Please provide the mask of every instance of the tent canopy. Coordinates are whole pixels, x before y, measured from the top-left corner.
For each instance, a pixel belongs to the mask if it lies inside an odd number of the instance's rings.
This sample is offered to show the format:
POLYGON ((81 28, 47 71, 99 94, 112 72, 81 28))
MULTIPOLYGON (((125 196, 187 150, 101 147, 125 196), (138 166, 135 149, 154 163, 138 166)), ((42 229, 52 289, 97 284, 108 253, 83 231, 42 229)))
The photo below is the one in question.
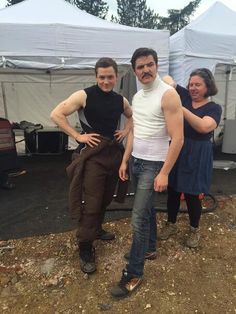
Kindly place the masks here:
POLYGON ((160 67, 163 72, 168 72, 168 65, 169 45, 168 41, 169 35, 169 31, 141 29, 125 26, 106 21, 97 17, 93 16, 62 0, 26 0, 15 5, 0 10, 0 36, 1 40, 0 53, 2 65, 29 68, 84 68, 93 66, 99 57, 108 56, 114 58, 120 64, 129 64, 130 58, 134 50, 141 46, 153 47, 158 52, 160 63, 160 67))
POLYGON ((186 84, 190 73, 193 69, 201 67, 206 67, 214 71, 217 64, 230 64, 234 65, 236 61, 236 13, 224 5, 220 2, 216 2, 211 7, 196 19, 178 32, 170 37, 170 74, 181 84, 186 84))
MULTIPOLYGON (((112 23, 89 14, 63 0, 26 0, 14 5, 0 10, 0 36, 1 40, 0 49, 0 116, 6 117, 12 121, 18 122, 24 120, 49 126, 53 125, 49 117, 51 111, 58 102, 68 97, 73 92, 95 83, 94 66, 99 57, 113 57, 119 65, 119 73, 121 77, 130 67, 130 59, 135 49, 141 46, 152 47, 157 51, 159 59, 159 70, 161 75, 167 74, 169 65, 169 31, 161 30, 153 30, 130 27, 112 23)), ((126 96, 131 92, 129 87, 134 85, 128 83, 122 85, 126 96)), ((77 125, 78 118, 76 114, 71 119, 73 125, 77 125)))
MULTIPOLYGON (((186 86, 190 73, 197 68, 205 67, 211 70, 214 74, 218 90, 218 94, 212 98, 223 107, 222 119, 218 130, 215 132, 218 138, 225 132, 228 124, 224 121, 230 120, 234 120, 235 129, 236 131, 236 12, 231 10, 220 2, 216 2, 204 13, 195 20, 174 35, 170 37, 170 73, 181 86, 186 86)), ((235 138, 231 137, 233 142, 231 147, 236 146, 235 142, 235 138)), ((225 140, 229 141, 224 136, 223 145, 225 140)))

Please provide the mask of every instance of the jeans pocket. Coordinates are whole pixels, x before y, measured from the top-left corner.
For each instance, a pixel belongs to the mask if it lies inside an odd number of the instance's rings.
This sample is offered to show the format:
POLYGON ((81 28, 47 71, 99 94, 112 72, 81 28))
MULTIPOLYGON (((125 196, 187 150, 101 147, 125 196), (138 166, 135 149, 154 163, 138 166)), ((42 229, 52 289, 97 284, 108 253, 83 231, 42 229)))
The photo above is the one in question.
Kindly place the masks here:
POLYGON ((156 163, 155 176, 157 176, 158 175, 160 171, 163 166, 164 162, 163 161, 159 161, 157 162, 156 163))
POLYGON ((134 158, 132 162, 132 171, 134 175, 137 175, 141 173, 139 172, 142 172, 144 168, 143 163, 143 161, 139 159, 135 158, 134 158))

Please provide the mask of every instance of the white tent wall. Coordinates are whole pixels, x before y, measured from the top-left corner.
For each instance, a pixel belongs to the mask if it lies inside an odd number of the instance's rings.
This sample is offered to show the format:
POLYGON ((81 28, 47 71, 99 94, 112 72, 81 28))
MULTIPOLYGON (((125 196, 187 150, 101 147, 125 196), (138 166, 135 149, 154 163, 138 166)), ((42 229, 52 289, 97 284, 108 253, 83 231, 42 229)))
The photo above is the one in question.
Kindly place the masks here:
MULTIPOLYGON (((42 71, 29 71, 25 73, 19 71, 11 73, 8 71, 4 73, 0 73, 0 77, 2 84, 2 94, 5 93, 5 104, 3 104, 3 98, 0 98, 0 107, 6 106, 6 110, 5 115, 9 120, 17 122, 25 120, 35 123, 40 123, 49 126, 53 124, 49 116, 51 111, 55 106, 55 105, 68 96, 77 89, 85 87, 87 82, 89 84, 94 79, 92 75, 87 75, 83 74, 83 81, 81 82, 82 76, 63 73, 54 75, 49 72, 48 74, 42 71)), ((72 123, 75 125, 76 121, 72 123)))
MULTIPOLYGON (((19 122, 25 120, 36 124, 40 123, 45 127, 55 127, 55 125, 50 118, 50 113, 57 104, 79 89, 83 89, 96 83, 94 72, 94 69, 74 70, 55 70, 57 71, 43 70, 3 69, 0 72, 0 116, 8 118, 11 122, 19 122)), ((127 71, 129 67, 127 66, 119 66, 119 78, 115 90, 119 91, 121 83, 121 79, 127 71)), ((77 111, 75 113, 68 117, 70 124, 75 127, 80 128, 77 111)), ((70 138, 68 147, 73 148, 77 147, 75 141, 70 138)), ((17 144, 18 152, 22 153, 24 150, 24 145, 17 144)), ((127 89, 125 88, 123 93, 127 93, 127 89)), ((129 80, 129 85, 132 80, 129 80)), ((129 94, 131 91, 130 87, 129 94)))
POLYGON ((213 97, 214 100, 222 105, 223 112, 222 113, 222 119, 226 120, 231 119, 236 119, 236 99, 235 95, 236 91, 235 92, 236 82, 236 66, 234 65, 224 65, 220 64, 216 66, 216 68, 214 74, 217 86, 219 90, 217 95, 213 97))
POLYGON ((194 69, 206 67, 212 71, 215 77, 219 92, 213 99, 222 106, 223 112, 221 121, 219 126, 215 133, 215 140, 219 140, 220 135, 224 132, 225 122, 230 119, 236 119, 236 69, 236 13, 224 5, 220 2, 216 2, 210 8, 195 20, 174 35, 170 37, 170 74, 175 79, 177 83, 183 86, 187 85, 188 79, 190 74, 194 69))
MULTIPOLYGON (((28 70, 22 70, 5 69, 5 71, 0 71, 1 90, 0 95, 0 112, 11 121, 18 122, 24 120, 48 126, 52 126, 53 124, 49 117, 52 110, 58 103, 65 99, 76 90, 83 89, 95 83, 94 69, 58 71, 28 70)), ((76 126, 78 122, 77 112, 69 118, 72 125, 76 126)), ((122 77, 126 70, 126 67, 121 67, 120 72, 122 77)), ((118 79, 117 89, 119 89, 120 81, 118 79)))

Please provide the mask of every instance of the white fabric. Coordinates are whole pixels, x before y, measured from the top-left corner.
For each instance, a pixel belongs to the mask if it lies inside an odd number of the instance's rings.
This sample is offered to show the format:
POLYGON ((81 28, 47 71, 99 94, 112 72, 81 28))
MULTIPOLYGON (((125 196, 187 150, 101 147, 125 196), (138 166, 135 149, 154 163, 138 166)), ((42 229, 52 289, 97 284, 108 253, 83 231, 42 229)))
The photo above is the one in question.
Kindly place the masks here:
POLYGON ((186 85, 190 73, 193 70, 200 67, 206 67, 214 72, 215 68, 217 64, 230 64, 234 65, 236 61, 236 13, 220 2, 216 2, 209 9, 181 30, 170 37, 170 73, 179 84, 186 85))
POLYGON ((160 70, 168 73, 169 31, 163 30, 153 30, 130 27, 112 23, 91 15, 83 11, 63 0, 26 0, 15 5, 0 10, 0 36, 1 40, 0 51, 0 57, 3 56, 2 64, 9 65, 17 65, 17 67, 50 68, 76 68, 93 67, 99 57, 108 56, 116 59, 119 64, 125 64, 129 65, 131 56, 134 50, 141 46, 153 47, 158 52, 160 63, 160 70))
POLYGON ((215 77, 217 86, 219 91, 217 95, 213 97, 213 100, 222 105, 223 112, 221 121, 215 133, 215 138, 216 142, 221 141, 220 136, 224 129, 224 124, 226 119, 236 119, 236 27, 236 13, 220 2, 216 2, 210 8, 197 18, 170 38, 170 74, 181 86, 186 86, 191 72, 195 69, 205 67, 211 70, 215 77))
MULTIPOLYGON (((167 74, 169 63, 169 31, 163 30, 152 30, 129 27, 109 22, 91 15, 83 11, 63 0, 26 0, 14 5, 0 10, 0 77, 1 81, 0 88, 0 115, 16 122, 27 120, 34 123, 40 123, 46 126, 52 126, 49 116, 50 111, 62 100, 66 98, 74 91, 90 86, 95 83, 94 72, 94 65, 99 58, 106 56, 114 58, 119 66, 119 77, 123 76, 130 67, 130 59, 135 49, 141 46, 153 47, 158 52, 160 67, 160 73, 167 74)), ((125 93, 132 95, 135 92, 126 90, 126 86, 122 86, 125 93)), ((72 119, 73 127, 77 122, 77 114, 72 119)), ((120 80, 115 90, 120 91, 120 80)))
POLYGON ((133 149, 132 154, 135 158, 139 158, 144 160, 155 161, 165 161, 169 145, 169 143, 166 139, 166 137, 160 138, 162 137, 158 138, 154 138, 144 139, 134 138, 133 149))
POLYGON ((163 161, 165 160, 169 145, 169 136, 167 131, 165 119, 162 107, 162 97, 167 90, 171 89, 173 88, 166 84, 157 76, 155 81, 150 84, 144 85, 142 89, 137 92, 134 96, 132 104, 133 110, 134 132, 134 142, 132 155, 135 157, 150 160, 163 161))

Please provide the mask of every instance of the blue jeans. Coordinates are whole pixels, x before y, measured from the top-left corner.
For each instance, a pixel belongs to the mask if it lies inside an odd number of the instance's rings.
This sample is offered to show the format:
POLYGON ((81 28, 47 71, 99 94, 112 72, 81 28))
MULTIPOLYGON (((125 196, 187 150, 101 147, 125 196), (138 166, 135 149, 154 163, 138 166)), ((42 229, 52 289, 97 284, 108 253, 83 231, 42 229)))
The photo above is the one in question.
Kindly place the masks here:
POLYGON ((159 172, 163 164, 161 161, 149 161, 131 157, 131 179, 134 185, 135 191, 135 196, 131 221, 133 229, 133 241, 131 246, 129 262, 127 266, 127 271, 130 276, 141 277, 143 274, 145 258, 145 252, 156 251, 156 241, 157 237, 156 216, 155 210, 153 206, 154 190, 154 179, 159 172))

